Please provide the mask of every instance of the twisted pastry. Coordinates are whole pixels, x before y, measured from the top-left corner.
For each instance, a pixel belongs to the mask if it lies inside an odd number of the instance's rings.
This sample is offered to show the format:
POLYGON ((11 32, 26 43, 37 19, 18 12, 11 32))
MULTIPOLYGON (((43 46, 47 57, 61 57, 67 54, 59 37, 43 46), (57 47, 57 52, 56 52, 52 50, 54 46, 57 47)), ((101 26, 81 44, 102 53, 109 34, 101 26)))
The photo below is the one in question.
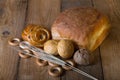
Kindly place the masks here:
POLYGON ((50 32, 45 28, 44 27, 32 24, 29 25, 23 30, 22 35, 23 40, 25 40, 29 42, 33 45, 37 47, 43 47, 44 43, 48 40, 50 39, 50 32))

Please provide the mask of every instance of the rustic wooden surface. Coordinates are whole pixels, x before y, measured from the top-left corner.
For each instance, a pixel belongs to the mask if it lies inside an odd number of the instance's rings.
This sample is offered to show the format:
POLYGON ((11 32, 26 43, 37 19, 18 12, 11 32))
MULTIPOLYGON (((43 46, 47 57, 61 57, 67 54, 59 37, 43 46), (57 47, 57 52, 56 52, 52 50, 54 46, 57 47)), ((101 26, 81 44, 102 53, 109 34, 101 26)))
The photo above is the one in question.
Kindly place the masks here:
POLYGON ((120 76, 119 78, 120 72, 120 59, 119 61, 120 55, 120 6, 120 0, 0 0, 0 80, 90 80, 90 79, 72 71, 67 71, 60 77, 55 77, 55 78, 48 75, 47 71, 49 67, 39 67, 35 62, 35 58, 23 59, 18 56, 16 51, 12 50, 9 46, 7 42, 9 38, 14 37, 21 37, 21 32, 27 24, 31 24, 31 23, 45 26, 46 27, 50 30, 50 28, 57 15, 62 11, 63 11, 68 8, 77 6, 92 7, 96 8, 105 14, 108 15, 111 21, 111 25, 112 27, 109 35, 104 41, 100 47, 94 51, 94 53, 96 57, 96 62, 94 65, 86 66, 79 66, 80 69, 94 76, 100 80, 120 80, 120 76))

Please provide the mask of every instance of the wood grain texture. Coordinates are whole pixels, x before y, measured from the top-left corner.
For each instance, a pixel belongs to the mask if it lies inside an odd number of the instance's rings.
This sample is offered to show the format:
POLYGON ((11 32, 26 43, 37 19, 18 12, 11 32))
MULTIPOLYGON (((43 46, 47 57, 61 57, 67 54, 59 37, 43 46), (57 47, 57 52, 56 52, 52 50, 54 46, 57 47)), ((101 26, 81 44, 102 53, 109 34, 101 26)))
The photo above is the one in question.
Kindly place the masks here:
POLYGON ((120 54, 120 27, 120 22, 119 24, 120 18, 120 0, 0 0, 0 80, 90 80, 90 79, 75 72, 71 71, 65 71, 65 73, 60 77, 53 77, 49 76, 47 70, 48 72, 49 67, 39 67, 36 63, 35 58, 23 59, 19 57, 18 56, 16 51, 12 50, 9 46, 7 42, 8 41, 10 37, 21 37, 21 33, 24 27, 28 24, 36 24, 41 25, 49 29, 50 31, 50 28, 53 22, 60 12, 72 7, 80 6, 83 7, 94 7, 96 8, 103 13, 109 16, 109 17, 111 21, 111 25, 112 27, 109 35, 99 48, 94 51, 93 54, 95 54, 96 59, 96 63, 94 65, 84 66, 78 66, 78 68, 94 76, 100 80, 103 80, 103 74, 104 76, 104 80, 120 80, 119 73, 120 75, 120 60, 119 62, 120 54), (102 65, 101 62, 101 58, 102 60, 102 65), (103 73, 102 70, 102 66, 103 68, 103 73))
POLYGON ((31 23, 41 25, 48 28, 50 31, 50 28, 53 22, 60 12, 60 8, 61 2, 60 0, 55 1, 57 0, 29 0, 28 3, 28 11, 26 23, 29 24, 33 24, 31 23))
MULTIPOLYGON (((28 6, 27 15, 25 23, 26 25, 29 24, 34 24, 41 25, 49 29, 50 30, 51 25, 56 17, 60 12, 60 0, 28 0, 28 6)), ((46 67, 41 67, 36 64, 36 60, 35 58, 32 58, 28 59, 21 59, 19 69, 18 76, 18 80, 58 80, 61 78, 57 77, 59 78, 49 76, 48 73, 48 69, 50 68, 46 67)))
POLYGON ((91 0, 62 0, 62 5, 61 3, 62 7, 62 10, 60 11, 63 11, 68 8, 77 7, 81 7, 79 6, 84 7, 92 7, 92 3, 91 0))
MULTIPOLYGON (((78 66, 78 68, 92 75, 100 80, 103 80, 103 76, 101 62, 100 54, 99 47, 97 50, 92 53, 94 54, 96 59, 94 60, 96 60, 95 64, 88 66, 78 66)), ((93 7, 93 4, 91 0, 62 0, 62 11, 64 11, 66 9, 73 7, 93 7)), ((66 71, 66 75, 63 75, 61 79, 64 80, 90 80, 90 79, 82 75, 72 71, 66 71)))
POLYGON ((24 0, 0 0, 0 80, 16 80, 18 67, 19 63, 18 64, 19 58, 17 54, 16 54, 17 52, 11 49, 8 44, 7 41, 8 41, 10 37, 20 37, 20 34, 22 30, 24 23, 25 19, 26 3, 23 2, 26 0, 22 1, 24 0))
POLYGON ((108 15, 111 20, 111 27, 112 27, 109 35, 105 41, 103 43, 100 48, 102 60, 103 69, 104 75, 104 79, 107 80, 120 80, 120 59, 119 61, 120 57, 120 26, 119 28, 120 24, 120 0, 103 0, 97 1, 99 0, 94 0, 93 2, 95 7, 99 10, 108 15))

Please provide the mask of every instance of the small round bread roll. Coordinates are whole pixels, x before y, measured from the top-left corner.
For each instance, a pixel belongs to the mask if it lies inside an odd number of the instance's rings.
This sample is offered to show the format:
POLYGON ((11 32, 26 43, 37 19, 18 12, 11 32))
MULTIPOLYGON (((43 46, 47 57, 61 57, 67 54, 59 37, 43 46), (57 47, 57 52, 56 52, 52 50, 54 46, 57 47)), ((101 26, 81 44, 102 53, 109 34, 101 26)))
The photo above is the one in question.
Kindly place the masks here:
POLYGON ((82 49, 77 50, 74 55, 73 57, 75 62, 80 65, 88 65, 92 63, 94 59, 94 56, 92 54, 88 53, 89 52, 85 49, 81 48, 82 49))
POLYGON ((44 51, 50 54, 54 55, 58 55, 57 44, 58 46, 58 40, 48 40, 44 45, 44 51))
POLYGON ((59 42, 57 47, 58 49, 58 54, 63 58, 67 59, 71 57, 72 57, 74 50, 74 46, 72 42, 73 41, 67 40, 63 39, 65 40, 60 40, 60 42, 59 42))
POLYGON ((77 7, 75 8, 71 8, 66 10, 59 15, 54 22, 51 28, 52 38, 55 39, 68 39, 73 41, 77 44, 80 49, 81 47, 86 49, 92 52, 93 51, 99 46, 108 34, 110 27, 110 23, 108 17, 97 10, 93 8, 87 8, 77 7))

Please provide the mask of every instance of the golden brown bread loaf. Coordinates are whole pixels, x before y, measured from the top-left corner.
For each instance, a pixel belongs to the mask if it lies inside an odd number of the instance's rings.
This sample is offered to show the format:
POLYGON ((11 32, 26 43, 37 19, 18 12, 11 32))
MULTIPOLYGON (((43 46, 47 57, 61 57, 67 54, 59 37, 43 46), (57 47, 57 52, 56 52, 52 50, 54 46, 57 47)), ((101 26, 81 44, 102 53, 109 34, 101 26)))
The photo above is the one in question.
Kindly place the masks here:
POLYGON ((66 10, 59 15, 52 26, 51 30, 52 32, 52 38, 55 39, 69 39, 73 41, 80 47, 82 47, 88 49, 89 51, 93 51, 100 45, 107 35, 110 27, 110 25, 107 17, 95 9, 93 8, 81 8, 77 7, 79 8, 73 8, 66 10))

